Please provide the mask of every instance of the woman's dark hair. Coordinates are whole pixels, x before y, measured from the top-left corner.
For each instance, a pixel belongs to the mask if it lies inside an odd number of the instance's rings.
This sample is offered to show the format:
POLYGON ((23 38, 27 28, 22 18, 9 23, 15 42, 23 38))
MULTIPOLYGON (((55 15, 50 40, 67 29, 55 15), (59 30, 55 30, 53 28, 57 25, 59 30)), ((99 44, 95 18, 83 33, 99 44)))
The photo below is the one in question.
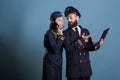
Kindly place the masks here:
POLYGON ((52 22, 51 20, 50 26, 50 30, 56 31, 57 29, 57 25, 58 25, 55 21, 54 19, 52 22))
POLYGON ((50 22, 51 20, 50 26, 50 30, 52 30, 56 31, 57 29, 58 24, 55 22, 56 18, 61 17, 62 17, 62 15, 60 11, 57 11, 53 12, 50 16, 50 22))

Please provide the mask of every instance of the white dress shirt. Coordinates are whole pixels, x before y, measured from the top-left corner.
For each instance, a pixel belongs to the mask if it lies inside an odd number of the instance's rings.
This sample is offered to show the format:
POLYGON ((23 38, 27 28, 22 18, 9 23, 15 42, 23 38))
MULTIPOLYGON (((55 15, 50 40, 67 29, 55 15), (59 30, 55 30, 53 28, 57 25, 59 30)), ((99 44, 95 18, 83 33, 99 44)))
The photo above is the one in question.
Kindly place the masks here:
POLYGON ((79 33, 79 36, 81 36, 81 28, 78 26, 75 27, 71 29, 75 30, 73 31, 77 31, 75 29, 76 27, 79 33))

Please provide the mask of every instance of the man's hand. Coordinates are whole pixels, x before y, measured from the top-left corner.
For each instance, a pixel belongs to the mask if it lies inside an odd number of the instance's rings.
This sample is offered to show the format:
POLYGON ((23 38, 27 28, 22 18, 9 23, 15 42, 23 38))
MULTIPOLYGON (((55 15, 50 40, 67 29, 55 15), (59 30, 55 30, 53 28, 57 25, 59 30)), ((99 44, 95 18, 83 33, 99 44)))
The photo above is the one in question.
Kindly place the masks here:
POLYGON ((99 42, 99 46, 101 46, 103 44, 104 40, 102 38, 99 42))
POLYGON ((82 37, 84 40, 88 40, 92 35, 90 34, 86 36, 85 37, 85 32, 84 34, 83 32, 82 37))
POLYGON ((96 49, 103 44, 104 40, 102 39, 100 39, 99 43, 95 46, 95 50, 96 49))

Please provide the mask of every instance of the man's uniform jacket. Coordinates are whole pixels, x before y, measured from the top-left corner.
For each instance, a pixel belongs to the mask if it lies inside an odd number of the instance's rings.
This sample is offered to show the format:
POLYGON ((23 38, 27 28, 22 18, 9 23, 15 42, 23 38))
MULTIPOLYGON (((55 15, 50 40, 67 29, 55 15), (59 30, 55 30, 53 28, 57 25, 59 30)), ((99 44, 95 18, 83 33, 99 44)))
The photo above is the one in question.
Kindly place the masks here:
MULTIPOLYGON (((64 42, 64 46, 66 53, 66 64, 67 62, 66 67, 66 76, 69 77, 73 77, 77 78, 82 77, 90 77, 88 76, 92 75, 92 73, 89 57, 89 51, 91 51, 95 50, 95 46, 87 47, 88 46, 92 44, 93 44, 92 40, 90 37, 88 40, 84 40, 80 37, 76 37, 76 32, 71 28, 69 28, 65 30, 64 33, 65 38, 64 42)), ((88 30, 79 26, 81 30, 81 36, 84 32, 86 34, 84 35, 88 35, 90 34, 88 30)))

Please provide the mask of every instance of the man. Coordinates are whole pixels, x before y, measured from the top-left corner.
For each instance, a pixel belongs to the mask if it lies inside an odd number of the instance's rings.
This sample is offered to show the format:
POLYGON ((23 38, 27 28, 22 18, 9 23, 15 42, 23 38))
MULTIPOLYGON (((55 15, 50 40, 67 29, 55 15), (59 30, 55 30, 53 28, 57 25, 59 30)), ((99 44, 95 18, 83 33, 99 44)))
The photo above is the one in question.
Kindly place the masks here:
POLYGON ((91 77, 92 73, 89 57, 89 51, 93 51, 99 49, 99 48, 103 43, 103 39, 102 39, 96 44, 94 46, 91 38, 91 35, 88 30, 79 25, 78 26, 78 22, 81 17, 81 15, 77 9, 71 6, 68 6, 65 10, 65 12, 64 13, 67 19, 68 23, 68 27, 64 32, 65 39, 64 41, 64 45, 66 53, 66 74, 67 80, 90 80, 90 75, 91 77), (90 46, 91 45, 93 46, 90 46))

